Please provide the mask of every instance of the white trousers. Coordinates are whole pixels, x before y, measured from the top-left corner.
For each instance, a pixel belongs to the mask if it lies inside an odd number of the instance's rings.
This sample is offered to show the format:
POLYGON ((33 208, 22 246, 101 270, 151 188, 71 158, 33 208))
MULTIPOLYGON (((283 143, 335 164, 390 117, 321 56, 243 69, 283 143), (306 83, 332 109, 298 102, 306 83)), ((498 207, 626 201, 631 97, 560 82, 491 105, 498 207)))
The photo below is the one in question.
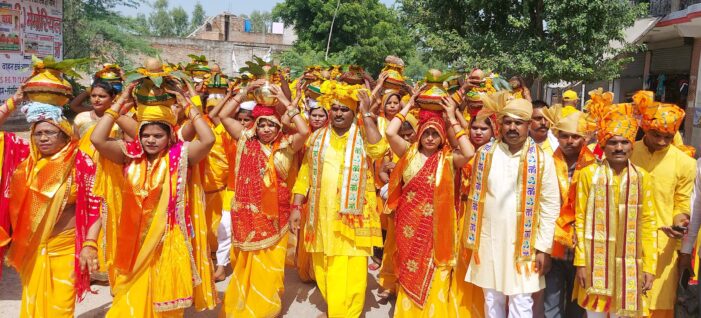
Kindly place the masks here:
MULTIPOLYGON (((491 318, 507 318, 506 305, 507 296, 502 293, 492 289, 483 288, 485 299, 485 316, 491 318)), ((520 294, 508 296, 509 301, 508 310, 508 318, 533 318, 533 300, 530 293, 528 294, 520 294)))
POLYGON ((587 318, 606 318, 608 317, 613 318, 617 318, 620 317, 614 314, 610 314, 605 312, 598 312, 587 310, 587 318))
POLYGON ((230 262, 231 238, 232 233, 231 226, 231 216, 230 211, 222 211, 222 217, 219 225, 217 230, 218 248, 216 254, 217 266, 227 266, 230 262))

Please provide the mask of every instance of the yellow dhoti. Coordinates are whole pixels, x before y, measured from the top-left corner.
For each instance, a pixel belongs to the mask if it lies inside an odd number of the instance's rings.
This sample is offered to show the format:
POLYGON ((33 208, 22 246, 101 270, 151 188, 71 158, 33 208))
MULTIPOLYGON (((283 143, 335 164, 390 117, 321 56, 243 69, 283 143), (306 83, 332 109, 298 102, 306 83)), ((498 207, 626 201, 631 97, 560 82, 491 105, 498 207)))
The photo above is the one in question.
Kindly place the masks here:
POLYGON ((75 301, 76 292, 74 287, 75 281, 74 275, 75 249, 75 230, 71 229, 63 232, 58 235, 39 245, 39 249, 30 266, 20 271, 20 275, 22 282, 22 298, 20 312, 20 317, 46 318, 65 317, 74 317, 75 301))
POLYGON ((284 234, 277 244, 264 249, 253 251, 245 251, 235 248, 232 257, 233 273, 224 298, 224 302, 220 317, 277 317, 282 309, 281 298, 284 288, 284 272, 286 251, 288 240, 288 236, 284 234))
POLYGON ((314 272, 320 292, 328 305, 328 318, 344 318, 359 317, 363 310, 367 285, 367 267, 368 261, 366 256, 326 256, 322 253, 312 253, 312 259, 314 272))
POLYGON ((397 318, 401 317, 416 318, 448 317, 449 313, 449 307, 447 304, 450 291, 451 277, 451 269, 447 268, 436 268, 433 274, 432 281, 429 293, 423 308, 418 305, 409 297, 401 286, 399 286, 397 299, 395 308, 394 317, 397 318))

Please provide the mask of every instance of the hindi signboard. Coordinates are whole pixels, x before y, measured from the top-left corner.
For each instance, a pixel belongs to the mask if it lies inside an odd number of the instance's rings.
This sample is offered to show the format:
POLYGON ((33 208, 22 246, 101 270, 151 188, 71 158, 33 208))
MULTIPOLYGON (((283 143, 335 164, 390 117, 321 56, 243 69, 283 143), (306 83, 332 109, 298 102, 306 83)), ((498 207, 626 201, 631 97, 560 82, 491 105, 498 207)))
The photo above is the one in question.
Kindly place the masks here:
POLYGON ((41 58, 52 54, 57 60, 63 59, 63 0, 0 0, 0 104, 12 96, 20 85, 31 73, 31 56, 35 55, 41 58))

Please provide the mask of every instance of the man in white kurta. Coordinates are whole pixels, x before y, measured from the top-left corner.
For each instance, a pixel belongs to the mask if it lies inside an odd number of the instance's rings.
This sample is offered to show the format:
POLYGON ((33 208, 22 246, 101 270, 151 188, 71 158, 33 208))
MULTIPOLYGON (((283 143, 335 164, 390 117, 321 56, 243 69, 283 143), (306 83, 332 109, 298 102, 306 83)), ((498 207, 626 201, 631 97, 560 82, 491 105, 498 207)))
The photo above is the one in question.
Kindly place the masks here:
POLYGON ((516 246, 520 233, 517 216, 519 208, 518 200, 521 187, 518 183, 519 168, 522 158, 522 151, 529 149, 527 144, 534 143, 527 136, 530 113, 526 104, 509 102, 504 105, 498 105, 493 111, 498 115, 503 134, 500 140, 494 143, 491 158, 491 165, 483 170, 488 174, 485 187, 484 203, 479 234, 478 248, 479 260, 472 258, 465 280, 484 289, 485 297, 485 313, 487 317, 506 318, 506 297, 509 296, 509 317, 533 317, 531 294, 545 288, 544 275, 549 266, 549 256, 552 247, 555 223, 560 211, 560 197, 555 168, 552 158, 546 155, 538 148, 542 162, 541 169, 539 206, 535 209, 537 214, 536 223, 533 229, 535 253, 543 253, 537 267, 532 261, 522 265, 516 258, 516 246))

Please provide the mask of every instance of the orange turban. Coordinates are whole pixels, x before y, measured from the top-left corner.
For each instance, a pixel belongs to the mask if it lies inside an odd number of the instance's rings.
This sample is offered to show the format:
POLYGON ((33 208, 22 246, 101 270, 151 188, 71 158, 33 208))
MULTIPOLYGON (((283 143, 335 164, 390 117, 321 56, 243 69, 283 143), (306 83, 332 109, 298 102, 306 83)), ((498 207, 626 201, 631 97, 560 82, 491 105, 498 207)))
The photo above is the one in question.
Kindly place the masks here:
POLYGON ((657 102, 654 101, 654 94, 649 91, 639 91, 633 96, 633 100, 636 106, 637 110, 642 116, 641 125, 644 131, 654 130, 668 134, 675 134, 678 130, 685 117, 685 112, 679 107, 675 105, 657 102))
POLYGON ((631 104, 614 104, 612 110, 599 119, 597 127, 597 136, 599 145, 603 147, 610 138, 614 136, 620 136, 625 138, 634 143, 638 127, 637 121, 633 116, 633 109, 631 104))

